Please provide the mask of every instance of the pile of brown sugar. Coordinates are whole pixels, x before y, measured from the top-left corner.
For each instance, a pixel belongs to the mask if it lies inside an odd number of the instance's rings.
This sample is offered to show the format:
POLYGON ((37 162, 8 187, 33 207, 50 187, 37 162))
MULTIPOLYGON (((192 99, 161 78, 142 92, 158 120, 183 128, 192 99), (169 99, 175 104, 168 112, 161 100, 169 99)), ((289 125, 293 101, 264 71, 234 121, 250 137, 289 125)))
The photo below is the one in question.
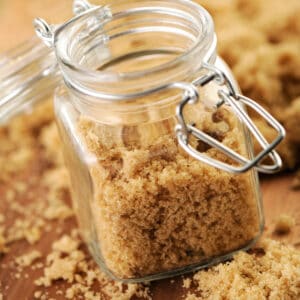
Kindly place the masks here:
MULTIPOLYGON (((156 122, 141 124, 141 126, 127 125, 122 128, 112 125, 105 125, 81 116, 78 126, 81 138, 96 159, 89 167, 92 184, 93 196, 91 200, 93 217, 103 260, 110 271, 119 278, 140 278, 144 276, 174 269, 206 260, 246 246, 259 235, 261 225, 258 210, 257 197, 253 183, 252 173, 234 175, 217 169, 196 161, 181 149, 174 135, 174 118, 156 122)), ((192 116, 192 120, 199 120, 196 125, 236 151, 245 155, 245 144, 243 134, 238 128, 238 122, 229 109, 224 107, 214 113, 208 110, 197 108, 198 117, 192 116)), ((205 154, 226 161, 226 156, 205 144, 198 143, 197 148, 205 154)))
POLYGON ((78 235, 77 230, 73 230, 70 235, 64 235, 53 243, 51 252, 46 256, 46 264, 43 271, 43 275, 34 282, 39 287, 35 293, 35 299, 42 299, 45 294, 42 287, 49 287, 57 281, 62 280, 70 283, 69 287, 64 291, 58 292, 68 299, 84 299, 88 300, 107 299, 130 299, 134 296, 140 299, 151 299, 148 287, 140 284, 133 284, 125 286, 120 283, 116 283, 111 280, 103 273, 100 270, 86 253, 80 247, 82 243, 78 235), (94 290, 95 285, 100 285, 101 289, 94 290))
POLYGON ((89 300, 108 299, 129 299, 133 297, 140 299, 150 299, 148 287, 137 284, 126 286, 111 280, 102 272, 93 260, 79 236, 73 210, 70 205, 68 173, 63 163, 59 138, 56 126, 53 120, 52 105, 49 100, 36 106, 32 113, 21 115, 15 118, 6 126, 0 128, 0 159, 3 168, 0 177, 0 193, 1 197, 0 212, 0 299, 6 299, 11 294, 11 290, 26 286, 32 286, 31 290, 24 292, 24 299, 85 299, 89 300))
POLYGON ((189 292, 185 300, 198 300, 203 299, 207 300, 218 299, 289 299, 299 299, 300 295, 300 254, 292 248, 271 240, 264 240, 248 253, 241 252, 234 256, 234 260, 225 264, 218 265, 206 271, 201 271, 195 274, 192 279, 186 279, 183 285, 190 288, 193 287, 194 292, 189 292))

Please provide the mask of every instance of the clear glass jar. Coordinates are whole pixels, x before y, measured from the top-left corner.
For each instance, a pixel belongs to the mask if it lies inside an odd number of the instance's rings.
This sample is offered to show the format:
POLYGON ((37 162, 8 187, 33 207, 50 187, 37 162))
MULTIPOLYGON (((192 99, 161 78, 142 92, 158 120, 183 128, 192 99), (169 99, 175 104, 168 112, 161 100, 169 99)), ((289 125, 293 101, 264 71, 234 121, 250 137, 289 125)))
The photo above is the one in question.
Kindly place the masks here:
POLYGON ((33 38, 25 42, 14 49, 8 51, 0 56, 0 125, 9 122, 15 115, 29 111, 37 104, 53 97, 53 92, 61 79, 56 63, 55 56, 37 37, 33 38))
POLYGON ((154 280, 180 274, 208 266, 227 259, 239 250, 249 248, 262 233, 264 223, 256 169, 271 173, 277 169, 281 161, 273 150, 283 136, 283 129, 269 116, 269 120, 280 132, 281 136, 271 144, 267 144, 253 126, 239 101, 256 108, 254 104, 239 96, 232 75, 226 66, 215 54, 216 40, 211 17, 203 8, 188 0, 157 0, 153 1, 135 0, 130 1, 112 1, 103 7, 94 7, 54 30, 40 19, 35 23, 39 34, 54 49, 65 83, 56 91, 55 108, 58 124, 64 147, 65 160, 71 176, 73 203, 83 235, 94 258, 104 271, 115 279, 130 282, 154 280), (254 158, 252 152, 249 130, 261 141, 264 150, 254 158), (269 153, 275 162, 274 166, 261 165, 261 161, 269 153))

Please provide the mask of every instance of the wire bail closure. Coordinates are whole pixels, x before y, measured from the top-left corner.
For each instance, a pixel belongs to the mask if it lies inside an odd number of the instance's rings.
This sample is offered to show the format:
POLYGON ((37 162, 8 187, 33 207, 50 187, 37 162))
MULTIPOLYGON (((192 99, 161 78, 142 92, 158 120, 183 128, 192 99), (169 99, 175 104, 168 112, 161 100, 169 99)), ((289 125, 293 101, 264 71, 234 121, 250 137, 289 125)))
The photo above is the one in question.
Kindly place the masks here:
POLYGON ((196 159, 207 164, 222 170, 233 173, 243 173, 254 167, 260 172, 265 173, 272 173, 276 172, 281 168, 282 164, 281 158, 274 149, 282 140, 285 136, 285 131, 282 125, 276 120, 261 106, 251 99, 240 94, 235 90, 234 85, 230 78, 222 71, 215 66, 203 62, 203 68, 207 70, 207 74, 193 81, 192 85, 199 87, 204 86, 212 81, 216 82, 219 86, 225 86, 227 90, 221 89, 218 92, 219 100, 216 104, 216 109, 225 104, 229 105, 235 114, 249 130, 259 143, 263 150, 250 160, 231 149, 209 135, 190 124, 186 124, 183 114, 184 107, 188 104, 196 103, 199 99, 184 97, 178 106, 176 112, 178 123, 175 129, 178 141, 181 147, 190 155, 196 159), (239 166, 234 166, 212 158, 198 151, 189 144, 189 136, 191 135, 213 147, 218 149, 232 159, 240 164, 239 166), (254 110, 277 131, 277 137, 269 144, 241 105, 241 104, 251 107, 254 110), (267 156, 272 160, 273 165, 265 165, 260 162, 267 156))
MULTIPOLYGON (((35 18, 33 22, 33 25, 36 33, 39 38, 43 41, 46 46, 50 47, 50 48, 54 46, 54 42, 55 32, 59 29, 64 27, 64 26, 69 23, 67 22, 61 25, 49 25, 44 19, 40 18, 35 18)), ((73 14, 77 17, 85 13, 91 9, 99 7, 99 6, 94 5, 90 4, 87 0, 74 0, 73 3, 73 14)))
MULTIPOLYGON (((175 127, 175 130, 179 145, 190 155, 194 158, 209 165, 231 173, 243 173, 254 167, 258 171, 264 173, 272 173, 276 172, 281 168, 282 164, 281 158, 274 149, 282 140, 285 135, 285 131, 281 124, 276 120, 261 106, 254 101, 238 93, 233 82, 224 72, 213 65, 205 62, 210 60, 205 57, 201 67, 206 70, 206 74, 198 78, 191 83, 183 82, 175 82, 138 93, 128 94, 127 95, 107 94, 90 90, 69 78, 65 75, 65 82, 67 86, 82 94, 88 95, 92 97, 110 101, 125 101, 129 99, 140 97, 167 89, 176 88, 184 91, 183 98, 176 108, 176 115, 178 123, 175 127), (215 110, 225 104, 231 107, 234 113, 249 130, 259 143, 263 150, 251 159, 246 158, 241 155, 191 124, 186 124, 183 114, 184 107, 188 104, 196 104, 199 100, 199 88, 203 87, 213 81, 221 87, 218 93, 219 100, 215 106, 215 110), (237 167, 212 158, 198 151, 189 144, 189 139, 190 135, 218 149, 239 164, 237 167), (254 110, 277 131, 277 137, 269 144, 250 118, 241 105, 250 107, 254 110), (268 156, 272 160, 273 164, 269 165, 262 164, 261 161, 268 156)), ((54 47, 56 31, 61 30, 74 19, 72 19, 66 23, 59 26, 50 25, 44 20, 40 18, 35 18, 34 23, 35 31, 39 38, 49 47, 54 47)), ((77 18, 91 10, 100 8, 100 6, 91 5, 87 0, 75 0, 73 4, 73 11, 77 18)), ((217 41, 214 37, 213 44, 208 54, 209 57, 217 41)))

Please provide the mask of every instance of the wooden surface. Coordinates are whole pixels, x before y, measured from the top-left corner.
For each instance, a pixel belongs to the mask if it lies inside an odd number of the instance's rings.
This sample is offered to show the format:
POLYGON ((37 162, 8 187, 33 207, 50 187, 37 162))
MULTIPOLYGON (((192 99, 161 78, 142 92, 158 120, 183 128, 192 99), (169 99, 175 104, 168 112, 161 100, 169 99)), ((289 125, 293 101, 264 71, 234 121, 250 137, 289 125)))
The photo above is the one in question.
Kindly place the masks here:
MULTIPOLYGON (((34 299, 34 292, 38 290, 47 291, 49 299, 52 297, 57 300, 66 298, 56 294, 57 290, 65 291, 69 285, 63 281, 57 281, 49 288, 38 288, 33 281, 43 275, 43 268, 34 270, 29 267, 22 270, 20 279, 15 277, 18 272, 14 261, 16 257, 33 249, 37 249, 43 253, 48 253, 52 243, 62 235, 62 232, 68 232, 76 226, 74 218, 62 222, 51 222, 52 230, 43 236, 39 242, 33 246, 22 240, 11 245, 9 253, 3 256, 0 260, 0 288, 5 299, 13 300, 34 299)), ((292 174, 287 174, 261 180, 266 220, 266 228, 265 235, 271 236, 276 239, 291 243, 300 249, 300 191, 291 190, 292 174), (273 233, 274 221, 279 215, 284 213, 294 217, 297 223, 290 234, 280 236, 273 233)), ((181 287, 182 283, 180 276, 171 283, 170 279, 154 282, 151 286, 151 290, 154 300, 177 299, 182 299, 184 292, 181 287)), ((8 214, 8 222, 15 217, 13 212, 10 211, 7 202, 4 201, 0 203, 0 213, 4 213, 8 214)), ((29 201, 25 194, 20 197, 20 203, 28 204, 29 201)), ((40 189, 35 189, 35 198, 38 198, 44 191, 40 189)), ((26 180, 28 173, 19 174, 19 180, 26 180)), ((32 166, 30 173, 39 172, 38 166, 32 166)), ((3 195, 6 187, 0 186, 0 195, 3 195)), ((96 286, 94 290, 99 290, 96 286)))
MULTIPOLYGON (((6 50, 22 41, 25 38, 29 37, 33 34, 31 21, 34 16, 40 16, 47 17, 55 15, 57 19, 70 13, 70 5, 71 1, 35 0, 0 0, 0 51, 6 50)), ((29 267, 21 278, 15 278, 16 270, 13 262, 15 257, 32 249, 39 249, 42 253, 47 253, 53 241, 60 236, 62 231, 69 231, 70 228, 75 226, 75 220, 71 219, 66 222, 58 223, 52 222, 53 230, 42 237, 40 241, 33 247, 24 241, 20 241, 11 245, 11 251, 0 259, 0 289, 3 293, 4 299, 14 300, 33 299, 34 291, 37 289, 33 282, 37 278, 42 275, 42 269, 32 270, 29 267)), ((274 225, 274 221, 280 214, 285 213, 295 217, 297 224, 290 235, 283 236, 272 236, 278 239, 281 239, 294 244, 300 248, 300 191, 292 191, 291 186, 292 174, 286 174, 262 179, 262 188, 267 230, 265 235, 272 235, 272 230, 274 225)), ((165 280, 154 283, 151 288, 155 299, 181 299, 182 291, 178 279, 172 285, 169 280, 165 280)), ((50 299, 52 295, 55 299, 64 299, 64 297, 56 295, 56 290, 60 289, 64 290, 68 285, 59 280, 50 290, 49 295, 50 299)), ((10 213, 6 203, 2 201, 0 204, 0 213, 6 214, 8 219, 16 217, 10 213)), ((6 186, 0 186, 0 197, 5 191, 6 186)), ((44 191, 36 189, 36 196, 41 195, 44 191)), ((23 195, 24 199, 20 199, 20 203, 27 203, 26 196, 23 195)), ((27 174, 19 174, 25 180, 27 174)), ((34 170, 38 173, 38 164, 34 170)))
POLYGON ((273 177, 265 178, 261 179, 261 187, 263 199, 264 207, 264 211, 266 223, 266 235, 293 244, 298 248, 300 248, 300 190, 292 190, 291 185, 293 178, 294 174, 282 174, 280 175, 274 175, 273 177), (292 231, 289 235, 281 235, 273 234, 274 230, 274 225, 277 219, 281 214, 286 214, 293 217, 296 221, 296 225, 292 231))

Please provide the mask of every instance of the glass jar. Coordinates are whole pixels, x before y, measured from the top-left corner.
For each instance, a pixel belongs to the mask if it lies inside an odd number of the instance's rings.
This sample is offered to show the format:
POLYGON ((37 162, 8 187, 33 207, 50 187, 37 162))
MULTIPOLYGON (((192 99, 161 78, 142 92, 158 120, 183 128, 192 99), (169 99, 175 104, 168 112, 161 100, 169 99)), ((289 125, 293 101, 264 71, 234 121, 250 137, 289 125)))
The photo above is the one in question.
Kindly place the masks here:
POLYGON ((238 89, 230 71, 216 54, 216 39, 211 17, 202 7, 188 0, 135 0, 131 1, 113 1, 101 7, 89 7, 75 18, 55 29, 41 19, 37 19, 35 24, 38 35, 54 49, 65 84, 56 91, 55 106, 57 121, 63 143, 66 165, 70 172, 73 203, 84 238, 93 256, 102 269, 113 278, 127 282, 149 281, 176 275, 206 267, 229 258, 238 250, 249 248, 261 235, 264 223, 257 176, 257 170, 269 173, 276 171, 280 166, 280 159, 273 149, 283 137, 284 131, 277 122, 253 101, 238 94, 238 89), (264 117, 279 133, 278 137, 270 144, 262 137, 244 110, 244 105, 249 105, 264 117), (257 138, 263 150, 253 157, 250 133, 257 138), (266 165, 261 162, 268 154, 274 165, 266 165))
POLYGON ((35 37, 0 56, 0 125, 7 123, 17 114, 32 110, 35 105, 46 100, 53 96, 53 91, 58 85, 60 78, 54 54, 44 45, 40 41, 37 37, 35 37))

